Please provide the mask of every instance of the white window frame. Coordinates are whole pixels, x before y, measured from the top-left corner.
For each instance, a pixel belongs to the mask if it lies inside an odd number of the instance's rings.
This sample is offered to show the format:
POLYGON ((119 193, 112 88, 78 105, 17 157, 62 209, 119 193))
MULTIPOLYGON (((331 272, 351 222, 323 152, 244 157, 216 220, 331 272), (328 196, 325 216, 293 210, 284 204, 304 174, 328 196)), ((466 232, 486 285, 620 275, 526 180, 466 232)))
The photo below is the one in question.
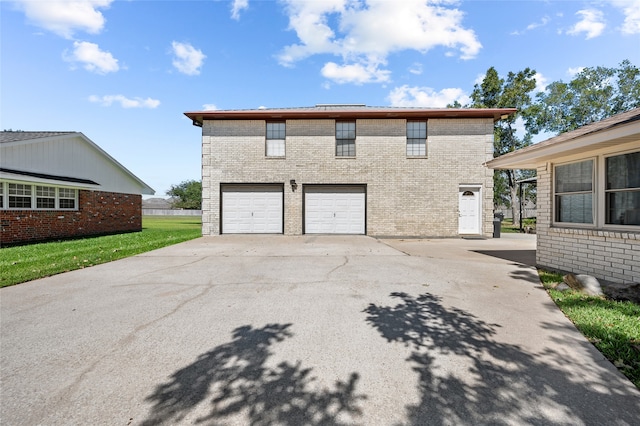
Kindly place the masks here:
POLYGON ((44 211, 58 210, 61 211, 75 211, 79 210, 78 205, 79 190, 75 188, 63 187, 47 184, 34 184, 22 182, 6 181, 0 181, 0 196, 2 199, 0 210, 15 210, 44 211), (9 194, 9 189, 10 185, 19 185, 29 188, 29 198, 31 205, 30 207, 9 207, 9 202, 10 196, 21 196, 26 198, 26 195, 17 194, 13 195, 9 194), (53 188, 55 192, 54 203, 54 208, 38 208, 38 198, 52 198, 38 193, 38 187, 53 188), (74 208, 60 208, 60 200, 73 200, 74 208), (73 191, 73 198, 67 195, 61 196, 61 191, 73 191))
POLYGON ((609 153, 602 155, 601 164, 601 173, 602 175, 601 180, 602 184, 600 189, 602 193, 601 202, 598 206, 598 210, 602 212, 601 219, 603 228, 607 228, 633 230, 640 230, 640 225, 636 225, 616 224, 606 223, 607 219, 607 193, 616 192, 633 191, 636 189, 613 190, 609 190, 606 188, 607 178, 607 159, 613 157, 625 155, 625 154, 640 153, 640 150, 636 149, 621 151, 622 152, 609 153))
POLYGON ((552 179, 553 214, 552 223, 562 226, 593 227, 597 224, 597 179, 597 158, 593 157, 579 159, 577 160, 554 164, 552 179), (581 191, 563 192, 558 194, 556 184, 557 171, 558 167, 587 162, 592 162, 591 185, 591 190, 590 192, 592 196, 591 202, 592 222, 566 222, 558 220, 558 207, 557 199, 558 195, 573 195, 585 194, 589 191, 581 191))
POLYGON ((612 157, 631 153, 638 152, 638 148, 631 148, 615 152, 599 152, 594 156, 574 158, 568 161, 559 162, 552 165, 551 186, 551 202, 552 208, 550 220, 552 226, 558 228, 567 228, 598 229, 608 231, 621 231, 640 232, 640 225, 606 224, 606 195, 608 191, 606 189, 606 159, 612 157), (556 167, 590 160, 593 161, 592 207, 593 217, 593 223, 585 223, 561 222, 556 220, 557 211, 556 198, 556 167))

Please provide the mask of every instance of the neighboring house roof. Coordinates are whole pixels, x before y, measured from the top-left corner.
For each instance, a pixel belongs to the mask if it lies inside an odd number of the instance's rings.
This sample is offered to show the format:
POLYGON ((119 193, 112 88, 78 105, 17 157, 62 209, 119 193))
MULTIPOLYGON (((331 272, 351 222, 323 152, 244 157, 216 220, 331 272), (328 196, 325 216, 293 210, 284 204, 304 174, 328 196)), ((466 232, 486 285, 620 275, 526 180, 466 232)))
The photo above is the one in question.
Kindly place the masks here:
POLYGON ((417 108, 395 107, 369 107, 358 104, 349 105, 345 104, 319 104, 313 107, 283 108, 265 108, 241 110, 220 110, 185 112, 186 116, 190 118, 195 126, 202 126, 204 120, 244 120, 257 119, 262 120, 269 119, 274 120, 297 119, 350 119, 395 118, 416 119, 439 118, 490 118, 496 121, 517 112, 515 108, 478 109, 472 108, 417 108))
POLYGON ((76 133, 74 132, 56 132, 52 131, 48 132, 44 131, 2 131, 0 134, 0 143, 4 143, 27 140, 33 139, 44 138, 55 136, 66 135, 76 133))
POLYGON ((539 164, 549 161, 560 156, 579 154, 602 148, 612 147, 635 142, 640 146, 640 107, 584 126, 575 130, 567 132, 538 143, 498 157, 486 163, 489 168, 500 169, 534 169, 539 164))
POLYGON ((0 172, 7 175, 26 176, 48 180, 90 185, 99 185, 99 183, 88 179, 84 179, 64 176, 60 176, 40 173, 22 171, 18 170, 14 170, 0 167, 0 172))
POLYGON ((93 189, 98 188, 105 191, 154 195, 155 191, 83 134, 79 132, 44 132, 22 131, 1 131, 0 136, 0 178, 52 184, 62 184, 93 189), (43 148, 42 144, 49 145, 48 149, 43 148))
POLYGON ((156 198, 150 198, 148 199, 142 199, 142 208, 151 209, 172 209, 172 199, 156 198))

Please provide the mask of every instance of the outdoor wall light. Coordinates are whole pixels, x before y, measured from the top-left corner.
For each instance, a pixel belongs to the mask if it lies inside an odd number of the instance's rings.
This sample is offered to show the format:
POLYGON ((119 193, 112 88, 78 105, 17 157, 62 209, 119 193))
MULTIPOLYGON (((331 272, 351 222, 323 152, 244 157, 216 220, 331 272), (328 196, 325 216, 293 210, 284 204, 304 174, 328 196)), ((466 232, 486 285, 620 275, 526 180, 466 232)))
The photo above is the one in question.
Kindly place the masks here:
POLYGON ((291 188, 292 186, 292 191, 295 191, 296 190, 298 185, 297 184, 295 180, 296 179, 291 179, 290 182, 291 188))

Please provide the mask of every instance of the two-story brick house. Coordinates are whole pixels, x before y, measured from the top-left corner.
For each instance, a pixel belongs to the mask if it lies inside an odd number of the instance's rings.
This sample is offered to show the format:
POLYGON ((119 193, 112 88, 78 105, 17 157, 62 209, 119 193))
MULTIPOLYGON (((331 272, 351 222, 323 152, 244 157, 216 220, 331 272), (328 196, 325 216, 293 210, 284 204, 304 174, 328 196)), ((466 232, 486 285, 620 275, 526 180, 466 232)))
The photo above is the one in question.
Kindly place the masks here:
POLYGON ((493 172, 482 165, 493 157, 494 121, 513 113, 516 109, 462 109, 376 108, 359 105, 318 105, 310 108, 199 111, 185 113, 202 132, 203 235, 235 233, 332 234, 365 234, 373 236, 411 236, 452 237, 460 235, 491 235, 493 211, 493 172))

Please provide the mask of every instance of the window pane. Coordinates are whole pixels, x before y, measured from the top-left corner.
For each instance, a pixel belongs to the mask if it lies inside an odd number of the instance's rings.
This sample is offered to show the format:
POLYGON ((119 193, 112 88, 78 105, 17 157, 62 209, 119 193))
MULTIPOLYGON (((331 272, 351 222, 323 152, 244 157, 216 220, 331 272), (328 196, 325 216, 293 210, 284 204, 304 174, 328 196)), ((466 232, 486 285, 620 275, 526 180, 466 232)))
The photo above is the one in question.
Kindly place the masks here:
POLYGON ((12 208, 31 208, 31 197, 17 196, 9 196, 9 207, 12 208))
POLYGON ((50 209, 54 209, 55 207, 55 198, 44 198, 38 197, 37 200, 36 206, 37 208, 50 209))
POLYGON ((556 221, 560 222, 579 223, 593 223, 593 209, 592 202, 593 198, 591 193, 585 194, 559 195, 556 196, 556 221))
POLYGON ((606 203, 607 207, 606 222, 608 224, 631 225, 640 225, 640 191, 622 191, 618 192, 610 192, 606 194, 606 203))
POLYGON ((422 139, 407 139, 407 156, 426 156, 426 141, 422 139))
POLYGON ((266 156, 278 156, 282 157, 285 156, 285 140, 277 140, 267 140, 267 149, 266 156))
POLYGON ((607 176, 606 189, 613 189, 640 188, 640 152, 632 153, 606 158, 606 174, 607 176))
POLYGON ((75 199, 76 195, 75 189, 61 188, 59 188, 59 197, 62 198, 71 198, 75 199))
POLYGON ((50 197, 55 198, 55 187, 40 186, 36 186, 36 196, 41 197, 50 197))
POLYGON ((31 196, 31 193, 32 189, 30 185, 16 184, 9 183, 9 188, 9 192, 8 190, 9 195, 18 195, 31 196))
POLYGON ((75 199, 60 199, 59 202, 59 208, 64 209, 71 209, 75 208, 75 199))
POLYGON ((286 132, 285 131, 285 123, 280 122, 278 123, 267 123, 267 139, 285 139, 286 132))
POLYGON ((337 140, 336 151, 336 156, 355 156, 355 140, 337 140))
POLYGON ((336 139, 356 139, 355 128, 355 122, 336 122, 336 139))
POLYGON ((419 122, 407 122, 407 138, 414 139, 418 138, 422 139, 426 139, 427 135, 426 134, 426 121, 419 122))
POLYGON ((592 191, 593 167, 593 161, 591 160, 581 162, 558 166, 555 169, 555 189, 556 193, 561 193, 587 191, 592 191))

